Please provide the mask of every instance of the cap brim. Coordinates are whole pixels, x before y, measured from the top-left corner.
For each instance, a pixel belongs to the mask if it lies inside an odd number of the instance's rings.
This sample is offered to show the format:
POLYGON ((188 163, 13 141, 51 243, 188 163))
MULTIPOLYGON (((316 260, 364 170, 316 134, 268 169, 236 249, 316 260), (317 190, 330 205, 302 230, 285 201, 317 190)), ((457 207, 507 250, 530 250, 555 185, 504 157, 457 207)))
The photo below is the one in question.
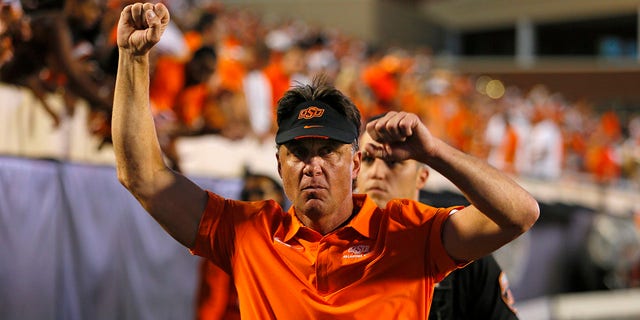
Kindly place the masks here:
POLYGON ((321 139, 330 139, 345 143, 353 143, 353 133, 338 128, 328 127, 327 126, 307 128, 301 126, 279 133, 276 137, 276 143, 281 144, 298 139, 314 138, 321 139))

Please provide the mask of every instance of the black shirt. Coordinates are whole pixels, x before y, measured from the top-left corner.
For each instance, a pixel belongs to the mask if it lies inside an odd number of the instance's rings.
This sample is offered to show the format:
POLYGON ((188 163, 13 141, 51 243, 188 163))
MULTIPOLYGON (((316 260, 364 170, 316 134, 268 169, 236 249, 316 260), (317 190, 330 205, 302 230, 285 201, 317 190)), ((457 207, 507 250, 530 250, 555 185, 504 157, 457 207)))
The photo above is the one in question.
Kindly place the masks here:
POLYGON ((514 301, 505 275, 494 258, 490 255, 470 263, 464 268, 453 271, 435 287, 429 319, 433 320, 492 319, 518 319, 513 305, 514 301))

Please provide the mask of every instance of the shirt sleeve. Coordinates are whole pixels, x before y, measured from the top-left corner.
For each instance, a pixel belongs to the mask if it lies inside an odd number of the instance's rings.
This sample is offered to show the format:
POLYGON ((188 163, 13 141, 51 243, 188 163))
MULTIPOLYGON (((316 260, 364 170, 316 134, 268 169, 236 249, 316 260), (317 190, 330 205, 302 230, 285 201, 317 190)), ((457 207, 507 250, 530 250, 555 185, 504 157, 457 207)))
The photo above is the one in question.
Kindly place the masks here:
POLYGON ((234 220, 232 214, 235 201, 226 199, 208 191, 209 198, 206 206, 201 218, 194 246, 190 250, 191 254, 198 255, 210 260, 225 271, 229 272, 231 255, 234 249, 235 227, 234 220))
POLYGON ((231 266, 238 243, 236 238, 240 235, 249 233, 256 234, 265 238, 270 236, 265 231, 272 223, 272 217, 281 217, 282 209, 274 200, 268 200, 248 202, 224 198, 208 190, 208 201, 200 221, 194 245, 190 250, 192 254, 201 256, 208 259, 227 273, 231 273, 231 266))
POLYGON ((455 269, 463 267, 470 262, 465 261, 461 262, 454 261, 446 251, 443 242, 442 232, 444 224, 451 214, 460 209, 460 207, 453 207, 449 208, 444 208, 438 209, 433 218, 434 220, 431 226, 431 231, 428 241, 429 256, 433 257, 434 269, 436 272, 436 282, 440 281, 455 269))

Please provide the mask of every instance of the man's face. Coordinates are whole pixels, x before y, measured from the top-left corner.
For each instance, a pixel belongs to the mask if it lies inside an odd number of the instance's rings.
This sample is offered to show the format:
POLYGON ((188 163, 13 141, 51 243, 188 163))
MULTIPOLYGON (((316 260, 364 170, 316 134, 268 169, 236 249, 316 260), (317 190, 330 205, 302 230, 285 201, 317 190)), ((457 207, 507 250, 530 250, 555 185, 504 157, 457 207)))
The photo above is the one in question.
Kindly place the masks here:
POLYGON ((283 186, 287 196, 291 201, 297 212, 313 218, 336 213, 343 209, 350 208, 352 191, 352 183, 358 172, 360 165, 359 153, 354 153, 351 144, 345 144, 331 140, 311 138, 291 141, 281 146, 276 155, 278 162, 278 170, 283 182, 283 186))
POLYGON ((419 189, 423 187, 428 177, 428 173, 427 168, 415 160, 395 161, 387 161, 374 157, 364 150, 365 146, 368 144, 380 145, 365 132, 360 140, 360 146, 362 154, 362 161, 361 168, 357 177, 356 185, 359 193, 366 193, 374 200, 379 207, 385 207, 387 203, 392 199, 405 198, 414 200, 418 200, 419 193, 419 189))

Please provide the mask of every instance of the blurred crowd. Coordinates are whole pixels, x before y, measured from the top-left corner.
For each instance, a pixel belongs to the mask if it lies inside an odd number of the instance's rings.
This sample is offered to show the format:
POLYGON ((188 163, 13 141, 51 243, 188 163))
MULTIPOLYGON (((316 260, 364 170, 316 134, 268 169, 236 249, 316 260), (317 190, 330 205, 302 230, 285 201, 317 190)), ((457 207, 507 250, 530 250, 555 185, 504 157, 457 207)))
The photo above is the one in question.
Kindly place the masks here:
MULTIPOLYGON (((275 129, 275 108, 278 98, 295 82, 306 83, 317 73, 323 72, 333 79, 337 87, 349 95, 360 109, 364 119, 391 110, 403 110, 417 113, 433 132, 457 148, 484 158, 498 168, 518 175, 547 180, 576 177, 607 185, 640 186, 640 109, 625 112, 586 101, 567 101, 560 92, 553 92, 541 85, 526 91, 481 75, 466 75, 432 66, 432 51, 428 47, 406 48, 374 45, 336 30, 318 27, 295 19, 268 20, 263 16, 247 10, 230 9, 213 0, 202 4, 167 1, 173 19, 161 41, 152 52, 151 95, 152 107, 163 149, 175 168, 180 170, 180 161, 175 146, 178 137, 206 134, 216 134, 231 139, 255 138, 268 144, 275 129)), ((31 89, 51 118, 55 127, 63 116, 48 106, 45 96, 52 93, 64 95, 67 114, 72 114, 77 98, 87 101, 91 110, 88 122, 91 133, 100 136, 106 144, 110 142, 110 113, 114 79, 117 66, 116 25, 121 9, 132 1, 112 0, 104 2, 89 0, 0 0, 0 82, 31 89)))

